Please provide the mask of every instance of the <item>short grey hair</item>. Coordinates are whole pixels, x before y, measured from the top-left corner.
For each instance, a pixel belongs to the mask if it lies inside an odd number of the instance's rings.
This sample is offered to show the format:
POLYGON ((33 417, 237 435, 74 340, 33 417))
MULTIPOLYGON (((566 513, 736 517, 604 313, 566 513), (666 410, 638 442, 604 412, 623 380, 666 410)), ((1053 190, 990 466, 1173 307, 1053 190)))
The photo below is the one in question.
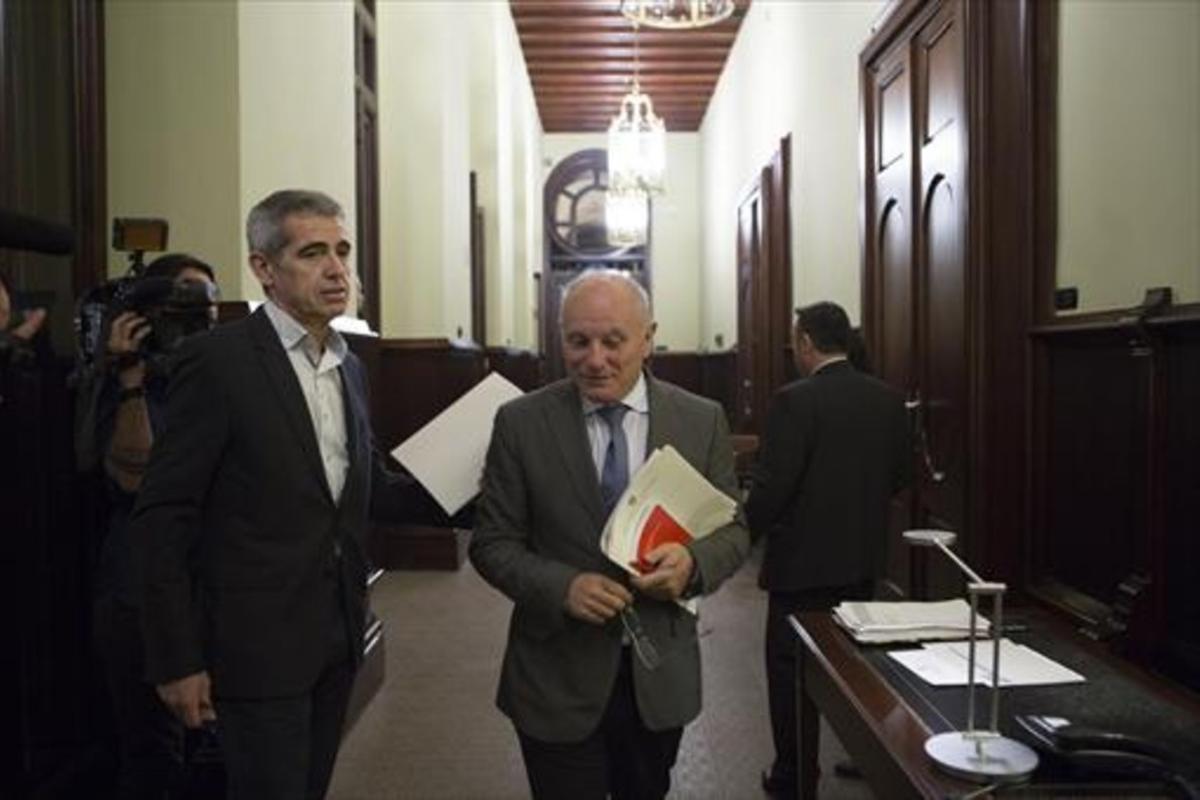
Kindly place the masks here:
POLYGON ((593 268, 586 270, 568 282, 564 288, 559 308, 558 323, 561 330, 564 321, 563 313, 569 299, 582 285, 600 281, 624 286, 632 291, 637 299, 644 320, 648 325, 653 321, 650 297, 646 290, 628 271, 612 268, 593 268))
POLYGON ((283 224, 287 217, 294 215, 307 215, 344 220, 343 208, 333 199, 320 191, 293 189, 275 191, 257 204, 249 213, 246 224, 247 241, 250 252, 258 252, 270 258, 278 256, 289 243, 283 224))

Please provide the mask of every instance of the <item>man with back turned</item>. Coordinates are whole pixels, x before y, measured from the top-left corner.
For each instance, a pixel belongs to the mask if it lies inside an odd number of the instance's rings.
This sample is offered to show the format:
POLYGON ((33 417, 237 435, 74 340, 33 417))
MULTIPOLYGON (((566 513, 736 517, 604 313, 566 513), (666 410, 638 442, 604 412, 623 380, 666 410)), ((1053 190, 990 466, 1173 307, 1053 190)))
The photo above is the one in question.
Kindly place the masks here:
POLYGON ((825 301, 799 309, 792 337, 796 364, 803 378, 782 388, 773 399, 763 443, 755 468, 746 510, 753 535, 767 538, 759 585, 769 592, 765 647, 771 722, 776 754, 773 766, 763 777, 763 785, 774 797, 789 798, 797 794, 794 642, 786 617, 801 610, 825 610, 845 599, 868 599, 886 564, 888 501, 909 479, 908 427, 902 395, 887 385, 855 369, 846 356, 852 333, 845 310, 825 301))

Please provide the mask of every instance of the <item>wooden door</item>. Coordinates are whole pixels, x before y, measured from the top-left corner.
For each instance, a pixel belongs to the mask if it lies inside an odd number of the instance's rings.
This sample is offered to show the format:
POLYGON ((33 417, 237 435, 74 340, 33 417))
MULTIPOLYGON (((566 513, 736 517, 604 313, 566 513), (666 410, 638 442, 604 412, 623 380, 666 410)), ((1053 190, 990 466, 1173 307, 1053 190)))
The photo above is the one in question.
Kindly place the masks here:
POLYGON ((790 175, 790 138, 790 134, 781 140, 780 147, 747 188, 738 207, 737 264, 738 307, 737 396, 734 429, 740 433, 762 433, 773 394, 794 375, 790 357, 791 304, 790 227, 789 193, 790 175))
MULTIPOLYGON (((886 45, 867 45, 862 73, 864 109, 864 170, 867 223, 865 240, 864 323, 880 377, 907 395, 914 442, 913 487, 893 500, 888 575, 896 591, 906 593, 923 585, 919 555, 901 545, 900 532, 912 527, 937 527, 957 532, 964 553, 969 539, 967 505, 968 455, 972 432, 969 410, 968 363, 970 305, 969 296, 967 173, 968 130, 964 75, 966 71, 961 2, 931 3, 907 30, 886 45)), ((938 559, 929 581, 933 594, 956 593, 962 581, 938 559)))
POLYGON ((756 392, 756 387, 766 382, 765 371, 761 369, 762 359, 757 357, 765 345, 764 332, 760 323, 762 303, 757 278, 766 259, 763 231, 763 200, 760 176, 747 189, 738 208, 737 263, 738 306, 737 373, 737 415, 733 425, 738 433, 748 433, 756 431, 765 415, 756 392))

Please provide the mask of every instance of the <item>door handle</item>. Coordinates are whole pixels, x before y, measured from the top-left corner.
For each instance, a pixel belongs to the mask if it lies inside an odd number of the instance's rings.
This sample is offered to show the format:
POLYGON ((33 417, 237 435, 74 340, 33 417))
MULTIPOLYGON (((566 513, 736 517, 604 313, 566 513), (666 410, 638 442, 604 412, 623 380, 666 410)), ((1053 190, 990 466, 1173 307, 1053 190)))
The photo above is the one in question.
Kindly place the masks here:
POLYGON ((912 420, 918 452, 928 477, 931 482, 936 485, 942 484, 946 478, 946 473, 936 467, 929 443, 929 438, 925 422, 926 412, 924 404, 918 392, 911 398, 905 401, 905 408, 912 416, 912 420))

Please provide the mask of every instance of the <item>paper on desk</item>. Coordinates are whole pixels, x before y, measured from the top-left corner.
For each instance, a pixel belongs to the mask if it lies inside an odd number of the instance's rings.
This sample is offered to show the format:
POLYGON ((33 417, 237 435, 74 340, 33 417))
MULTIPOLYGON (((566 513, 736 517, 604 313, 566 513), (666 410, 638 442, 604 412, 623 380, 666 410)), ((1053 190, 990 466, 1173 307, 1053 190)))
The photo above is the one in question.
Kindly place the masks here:
MULTIPOLYGON (((864 643, 880 643, 937 639, 958 639, 968 635, 970 627, 970 606, 961 599, 931 602, 884 602, 842 601, 833 610, 834 619, 851 633, 855 640, 864 643)), ((986 635, 991 627, 989 621, 981 615, 976 617, 976 629, 982 635, 986 635)))
POLYGON ((738 503, 715 487, 668 444, 653 452, 634 476, 611 512, 601 536, 601 550, 614 562, 632 574, 641 574, 637 565, 648 552, 664 542, 688 543, 734 521, 738 503))
POLYGON ((453 515, 477 494, 492 431, 495 413, 501 405, 521 395, 521 390, 494 371, 390 453, 426 488, 447 514, 453 515))
MULTIPOLYGON (((926 643, 922 648, 888 652, 889 656, 933 686, 959 686, 967 684, 968 641, 926 643)), ((1085 677, 1027 647, 1005 638, 1001 640, 999 685, 1003 687, 1049 685, 1085 682, 1085 677)), ((991 686, 993 642, 986 640, 977 642, 976 651, 975 676, 977 684, 991 686)))

